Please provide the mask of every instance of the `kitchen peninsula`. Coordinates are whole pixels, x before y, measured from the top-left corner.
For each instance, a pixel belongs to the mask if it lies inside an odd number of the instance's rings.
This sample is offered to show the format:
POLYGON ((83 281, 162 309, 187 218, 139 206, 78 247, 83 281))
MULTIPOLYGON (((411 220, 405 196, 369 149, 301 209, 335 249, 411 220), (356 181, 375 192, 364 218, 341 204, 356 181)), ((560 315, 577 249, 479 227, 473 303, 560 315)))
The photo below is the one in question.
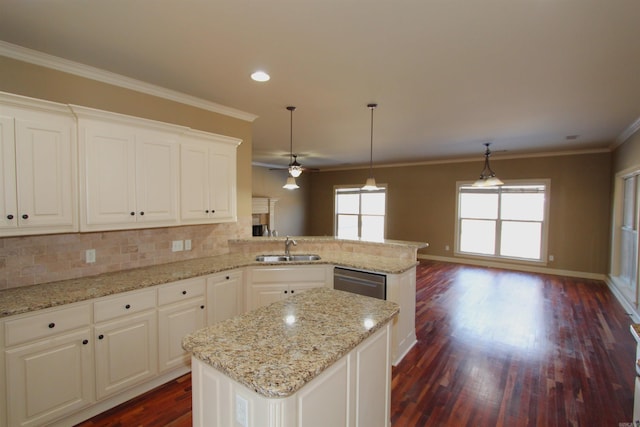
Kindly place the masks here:
POLYGON ((400 308, 395 303, 326 288, 317 288, 202 329, 183 338, 183 347, 192 354, 193 408, 193 425, 216 427, 235 425, 244 427, 261 426, 273 427, 299 425, 307 427, 322 426, 386 426, 390 421, 391 364, 390 355, 390 322, 400 308))

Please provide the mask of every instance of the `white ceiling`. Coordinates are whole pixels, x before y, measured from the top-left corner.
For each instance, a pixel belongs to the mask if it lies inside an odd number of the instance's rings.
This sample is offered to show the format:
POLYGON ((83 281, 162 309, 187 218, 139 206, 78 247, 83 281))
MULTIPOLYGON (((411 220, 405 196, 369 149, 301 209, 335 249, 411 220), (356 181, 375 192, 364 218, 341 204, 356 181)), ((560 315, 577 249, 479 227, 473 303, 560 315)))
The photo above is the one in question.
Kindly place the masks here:
POLYGON ((76 0, 0 0, 0 40, 99 68, 258 115, 254 123, 253 158, 256 163, 287 165, 289 142, 289 105, 298 106, 294 114, 293 146, 305 166, 324 167, 365 164, 369 162, 370 114, 366 104, 375 101, 374 164, 395 163, 481 156, 484 142, 493 142, 492 149, 513 154, 606 148, 640 116, 640 0, 245 0, 120 0, 98 1, 76 0), (251 82, 249 74, 259 68, 271 73, 268 83, 251 82), (576 140, 566 140, 567 135, 580 135, 576 140))

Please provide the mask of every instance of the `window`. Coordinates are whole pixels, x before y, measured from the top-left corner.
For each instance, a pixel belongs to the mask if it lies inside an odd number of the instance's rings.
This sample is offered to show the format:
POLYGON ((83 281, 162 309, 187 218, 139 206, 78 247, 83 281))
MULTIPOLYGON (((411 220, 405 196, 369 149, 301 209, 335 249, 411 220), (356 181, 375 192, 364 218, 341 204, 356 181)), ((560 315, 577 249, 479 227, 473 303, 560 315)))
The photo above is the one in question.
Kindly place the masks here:
POLYGON ((461 254, 542 262, 546 259, 546 223, 547 211, 546 196, 549 185, 548 181, 517 184, 508 184, 498 187, 482 188, 474 187, 469 184, 458 184, 457 229, 457 252, 461 254))
POLYGON ((640 193, 640 170, 633 170, 617 174, 614 191, 614 204, 615 208, 613 225, 611 270, 611 279, 627 300, 635 304, 638 299, 638 252, 640 243, 638 229, 640 193))
POLYGON ((358 239, 378 241, 385 239, 386 188, 382 187, 374 191, 370 191, 362 190, 358 187, 340 187, 335 189, 335 237, 349 239, 358 239))

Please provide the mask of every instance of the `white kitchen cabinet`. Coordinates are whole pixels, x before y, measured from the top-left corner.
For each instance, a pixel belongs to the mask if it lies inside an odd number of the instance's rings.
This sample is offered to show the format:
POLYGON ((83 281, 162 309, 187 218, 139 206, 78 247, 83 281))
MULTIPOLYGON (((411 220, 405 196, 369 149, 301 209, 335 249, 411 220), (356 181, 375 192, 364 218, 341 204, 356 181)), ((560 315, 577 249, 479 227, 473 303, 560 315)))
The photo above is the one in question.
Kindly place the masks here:
POLYGON ((177 126, 74 106, 78 119, 80 169, 80 193, 81 231, 90 231, 170 226, 179 224, 178 206, 179 200, 179 135, 185 129, 177 126))
POLYGON ((318 287, 330 287, 332 266, 322 265, 296 265, 287 267, 277 266, 251 267, 247 269, 247 291, 246 304, 247 310, 252 310, 306 290, 318 287))
POLYGON ((96 380, 96 399, 102 399, 119 392, 155 376, 157 372, 158 348, 157 344, 158 338, 156 307, 156 289, 150 289, 142 291, 131 292, 121 295, 102 299, 94 303, 94 321, 96 380))
POLYGON ((78 231, 77 208, 77 147, 75 127, 75 120, 68 108, 63 105, 4 93, 0 93, 0 165, 3 169, 0 173, 0 236, 72 232, 78 231))
POLYGON ((3 326, 5 350, 3 356, 6 362, 6 380, 9 385, 6 400, 7 426, 39 426, 88 406, 93 402, 94 371, 93 358, 93 346, 90 328, 90 304, 80 304, 60 309, 44 310, 36 314, 25 315, 6 321, 3 326))
POLYGON ((162 286, 158 289, 158 299, 159 303, 158 316, 158 323, 159 371, 163 372, 177 367, 190 365, 190 356, 182 347, 182 338, 186 335, 204 327, 206 314, 205 295, 205 278, 200 277, 192 279, 184 280, 162 286))
POLYGON ((236 181, 236 167, 237 147, 241 141, 235 138, 190 130, 181 138, 181 221, 186 224, 196 224, 222 222, 232 222, 237 220, 236 181))
POLYGON ((207 278, 207 324, 211 325, 215 323, 238 315, 244 313, 244 276, 242 270, 232 270, 223 273, 212 275, 207 278))
POLYGON ((396 274, 387 274, 387 300, 395 302, 401 307, 400 312, 393 321, 392 326, 392 360, 394 365, 397 365, 417 342, 415 330, 415 320, 416 270, 414 267, 402 273, 396 274))

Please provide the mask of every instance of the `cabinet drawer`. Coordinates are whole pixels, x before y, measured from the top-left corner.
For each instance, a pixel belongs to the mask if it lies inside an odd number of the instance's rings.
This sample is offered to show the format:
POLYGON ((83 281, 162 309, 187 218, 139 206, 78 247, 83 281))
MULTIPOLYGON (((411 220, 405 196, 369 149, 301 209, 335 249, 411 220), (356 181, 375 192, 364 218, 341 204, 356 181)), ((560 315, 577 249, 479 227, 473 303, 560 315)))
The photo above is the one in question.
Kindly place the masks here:
POLYGON ((156 289, 132 292, 120 296, 112 297, 94 303, 94 322, 100 322, 116 318, 120 316, 136 313, 146 310, 155 308, 156 304, 156 289))
POLYGON ((206 279, 203 276, 198 278, 188 279, 162 286, 158 291, 158 301, 159 305, 163 305, 181 301, 195 297, 204 295, 206 279))
POLYGON ((77 306, 41 311, 36 314, 29 315, 15 320, 7 320, 5 323, 5 343, 7 347, 26 342, 55 335, 63 332, 72 330, 89 325, 91 321, 90 304, 77 305, 77 306))
POLYGON ((324 266, 316 267, 296 266, 298 267, 287 267, 257 268, 253 269, 252 283, 280 283, 303 282, 326 282, 326 269, 324 266))

